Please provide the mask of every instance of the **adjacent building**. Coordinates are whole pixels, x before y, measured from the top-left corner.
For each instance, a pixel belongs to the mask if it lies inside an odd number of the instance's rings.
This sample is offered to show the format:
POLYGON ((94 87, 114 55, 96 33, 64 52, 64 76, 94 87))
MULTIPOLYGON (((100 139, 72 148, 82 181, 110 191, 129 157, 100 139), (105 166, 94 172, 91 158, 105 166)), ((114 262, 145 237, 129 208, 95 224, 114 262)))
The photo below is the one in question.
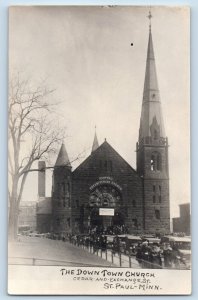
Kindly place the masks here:
POLYGON ((37 219, 36 210, 36 202, 34 201, 21 201, 19 211, 18 228, 19 232, 28 230, 35 231, 37 226, 36 223, 36 217, 37 219))
POLYGON ((179 204, 180 214, 181 215, 177 218, 173 218, 173 232, 176 233, 185 233, 186 235, 190 235, 191 230, 190 229, 190 203, 179 204))

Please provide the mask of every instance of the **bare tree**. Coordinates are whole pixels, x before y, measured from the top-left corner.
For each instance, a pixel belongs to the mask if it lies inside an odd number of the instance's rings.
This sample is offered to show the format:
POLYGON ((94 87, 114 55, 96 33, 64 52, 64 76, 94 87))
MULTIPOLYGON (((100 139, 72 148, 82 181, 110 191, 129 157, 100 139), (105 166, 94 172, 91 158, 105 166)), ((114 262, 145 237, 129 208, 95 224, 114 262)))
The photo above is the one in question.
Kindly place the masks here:
POLYGON ((49 98, 53 91, 47 88, 43 83, 35 87, 29 80, 23 80, 18 73, 17 75, 10 80, 9 93, 9 145, 8 149, 9 189, 9 239, 15 239, 17 235, 19 207, 25 183, 28 175, 34 162, 42 158, 47 158, 48 155, 57 151, 57 147, 64 137, 65 129, 63 128, 59 128, 53 118, 55 108, 54 105, 50 104, 49 98))

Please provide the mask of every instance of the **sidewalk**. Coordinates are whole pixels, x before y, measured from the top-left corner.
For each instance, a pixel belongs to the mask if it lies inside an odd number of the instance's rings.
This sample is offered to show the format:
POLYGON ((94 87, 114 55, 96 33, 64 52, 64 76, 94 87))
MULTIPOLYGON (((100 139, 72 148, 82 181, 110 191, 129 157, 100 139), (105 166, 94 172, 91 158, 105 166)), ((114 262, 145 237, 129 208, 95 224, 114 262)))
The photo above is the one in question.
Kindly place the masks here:
POLYGON ((115 265, 108 261, 88 252, 88 251, 73 245, 68 242, 65 242, 57 240, 52 240, 44 238, 36 237, 29 237, 21 236, 20 241, 14 242, 8 244, 8 264, 38 265, 45 265, 84 266, 98 266, 115 267, 115 265))

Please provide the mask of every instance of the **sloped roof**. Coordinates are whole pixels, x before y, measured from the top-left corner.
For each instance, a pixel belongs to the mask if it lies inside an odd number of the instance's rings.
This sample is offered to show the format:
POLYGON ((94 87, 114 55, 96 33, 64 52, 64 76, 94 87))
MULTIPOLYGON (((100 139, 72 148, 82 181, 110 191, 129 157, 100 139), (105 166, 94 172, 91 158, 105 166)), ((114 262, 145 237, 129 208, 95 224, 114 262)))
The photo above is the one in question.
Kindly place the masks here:
POLYGON ((71 167, 71 165, 69 159, 64 143, 62 143, 58 156, 56 161, 55 166, 66 166, 71 167))
POLYGON ((101 151, 107 152, 111 154, 113 154, 114 157, 120 159, 125 165, 131 169, 131 171, 138 175, 135 169, 133 169, 129 163, 125 161, 122 157, 106 140, 93 152, 73 171, 73 174, 77 173, 79 171, 84 168, 85 165, 89 163, 89 161, 97 157, 101 151))

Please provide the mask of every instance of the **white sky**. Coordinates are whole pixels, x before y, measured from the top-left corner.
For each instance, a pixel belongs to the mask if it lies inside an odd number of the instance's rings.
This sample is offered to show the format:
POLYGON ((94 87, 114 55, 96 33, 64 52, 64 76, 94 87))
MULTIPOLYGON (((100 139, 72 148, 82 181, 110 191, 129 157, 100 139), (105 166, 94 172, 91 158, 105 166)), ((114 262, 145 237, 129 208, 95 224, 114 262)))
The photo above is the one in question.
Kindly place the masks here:
MULTIPOLYGON (((146 61, 146 57, 148 38, 148 7, 63 7, 27 7, 15 7, 10 9, 10 25, 9 61, 11 70, 15 69, 26 73, 36 79, 47 78, 48 86, 57 89, 53 97, 60 102, 59 109, 60 117, 59 122, 67 126, 67 133, 68 137, 65 141, 67 151, 71 160, 86 148, 86 158, 90 153, 94 135, 94 128, 96 124, 99 143, 103 142, 105 138, 126 161, 136 168, 136 156, 135 149, 138 136, 146 61)), ((189 61, 189 12, 188 8, 152 7, 152 30, 157 72, 166 133, 169 139, 170 195, 172 217, 178 215, 178 204, 190 201, 190 132, 189 61)), ((30 174, 24 193, 23 200, 37 200, 37 174, 30 174)), ((47 196, 51 191, 51 171, 49 171, 48 177, 47 196)))

